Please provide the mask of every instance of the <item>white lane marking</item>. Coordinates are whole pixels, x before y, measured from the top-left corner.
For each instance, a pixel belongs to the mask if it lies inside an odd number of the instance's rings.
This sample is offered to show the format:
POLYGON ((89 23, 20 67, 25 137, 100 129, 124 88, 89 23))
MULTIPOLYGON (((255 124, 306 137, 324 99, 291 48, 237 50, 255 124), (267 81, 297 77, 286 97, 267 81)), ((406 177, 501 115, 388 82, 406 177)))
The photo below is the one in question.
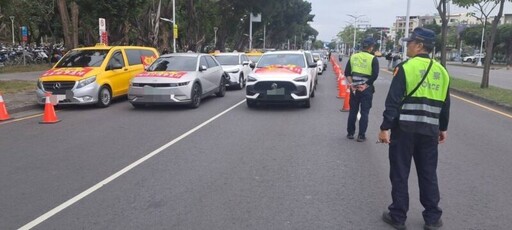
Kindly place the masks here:
POLYGON ((469 100, 462 97, 451 94, 451 96, 463 101, 467 102, 468 103, 472 104, 490 111, 504 116, 510 118, 512 118, 512 115, 507 113, 502 112, 491 108, 475 102, 469 100))
POLYGON ((186 137, 210 123, 238 106, 246 101, 246 98, 226 110, 220 113, 199 125, 183 134, 175 139, 167 143, 143 157, 129 165, 105 179, 100 182, 63 203, 30 222, 18 229, 23 230, 30 229, 34 227, 58 213, 64 209, 70 206, 79 201, 85 197, 91 194, 103 186, 106 185, 137 166, 158 154, 167 148, 178 142, 186 137))

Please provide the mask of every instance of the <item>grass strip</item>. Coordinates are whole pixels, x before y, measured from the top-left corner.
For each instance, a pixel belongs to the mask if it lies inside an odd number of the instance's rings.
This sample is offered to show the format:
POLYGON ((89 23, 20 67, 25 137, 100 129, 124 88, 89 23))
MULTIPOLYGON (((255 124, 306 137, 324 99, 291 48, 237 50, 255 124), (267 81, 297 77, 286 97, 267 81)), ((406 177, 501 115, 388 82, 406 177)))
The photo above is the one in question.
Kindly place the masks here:
POLYGON ((6 66, 0 67, 0 73, 9 73, 28 72, 39 71, 43 71, 51 69, 52 65, 48 64, 35 64, 31 65, 24 65, 6 66))
POLYGON ((481 97, 482 98, 502 104, 512 106, 512 90, 505 89, 492 86, 488 86, 490 87, 485 89, 480 88, 480 83, 464 80, 453 77, 450 78, 451 84, 451 88, 481 97))
POLYGON ((37 89, 36 88, 36 83, 35 81, 17 80, 9 80, 5 81, 0 81, 0 91, 2 94, 7 93, 15 93, 33 90, 37 89))

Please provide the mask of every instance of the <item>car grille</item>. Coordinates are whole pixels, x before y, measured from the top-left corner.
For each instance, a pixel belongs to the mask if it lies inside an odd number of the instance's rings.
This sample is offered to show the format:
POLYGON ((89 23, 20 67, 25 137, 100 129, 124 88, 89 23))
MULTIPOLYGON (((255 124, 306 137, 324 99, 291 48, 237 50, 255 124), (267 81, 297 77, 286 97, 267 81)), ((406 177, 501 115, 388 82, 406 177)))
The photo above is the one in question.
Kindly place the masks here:
POLYGON ((148 86, 156 88, 165 87, 171 87, 171 84, 169 83, 132 83, 132 86, 135 87, 141 87, 148 86))
POLYGON ((277 87, 275 88, 284 88, 285 90, 285 92, 289 92, 297 90, 296 89, 296 85, 290 82, 274 81, 262 81, 264 82, 259 82, 254 85, 254 90, 262 92, 266 92, 266 90, 271 90, 273 84, 276 84, 277 87))
POLYGON ((293 100, 292 94, 299 96, 307 96, 307 87, 302 85, 298 86, 291 82, 275 81, 267 81, 265 82, 259 82, 254 85, 248 86, 246 88, 246 95, 254 95, 258 93, 260 94, 258 97, 259 100, 274 101, 274 100, 278 101, 287 100, 293 100), (267 95, 267 90, 271 90, 275 87, 277 89, 284 88, 285 90, 284 95, 267 95), (273 86, 271 85, 276 84, 273 86))
POLYGON ((43 87, 45 91, 48 91, 53 93, 54 94, 65 94, 66 92, 66 90, 71 90, 74 86, 76 82, 74 81, 47 81, 43 82, 43 87))

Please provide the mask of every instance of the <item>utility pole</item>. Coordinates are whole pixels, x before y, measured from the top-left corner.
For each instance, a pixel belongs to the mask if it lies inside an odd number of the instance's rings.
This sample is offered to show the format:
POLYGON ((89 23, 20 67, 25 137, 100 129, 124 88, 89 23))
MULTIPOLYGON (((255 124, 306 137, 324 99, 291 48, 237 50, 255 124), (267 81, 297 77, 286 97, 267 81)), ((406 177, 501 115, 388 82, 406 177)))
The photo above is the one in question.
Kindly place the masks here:
POLYGON ((354 20, 354 30, 353 47, 353 53, 355 53, 356 36, 357 32, 357 23, 359 18, 364 16, 366 15, 357 15, 347 14, 347 16, 352 17, 354 20))

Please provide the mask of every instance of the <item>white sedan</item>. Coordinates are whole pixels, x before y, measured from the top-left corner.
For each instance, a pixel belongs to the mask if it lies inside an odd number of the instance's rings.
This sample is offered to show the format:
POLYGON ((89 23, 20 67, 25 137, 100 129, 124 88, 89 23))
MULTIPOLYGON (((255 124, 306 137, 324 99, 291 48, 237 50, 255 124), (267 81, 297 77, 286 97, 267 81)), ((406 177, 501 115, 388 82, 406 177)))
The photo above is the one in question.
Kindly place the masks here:
POLYGON ((161 56, 144 72, 135 76, 131 81, 128 96, 129 102, 136 108, 142 107, 146 105, 157 104, 187 104, 193 108, 199 107, 202 98, 209 96, 214 94, 219 97, 224 97, 226 90, 226 81, 224 72, 222 68, 215 58, 208 54, 186 53, 179 53, 177 54, 170 54, 161 56))

